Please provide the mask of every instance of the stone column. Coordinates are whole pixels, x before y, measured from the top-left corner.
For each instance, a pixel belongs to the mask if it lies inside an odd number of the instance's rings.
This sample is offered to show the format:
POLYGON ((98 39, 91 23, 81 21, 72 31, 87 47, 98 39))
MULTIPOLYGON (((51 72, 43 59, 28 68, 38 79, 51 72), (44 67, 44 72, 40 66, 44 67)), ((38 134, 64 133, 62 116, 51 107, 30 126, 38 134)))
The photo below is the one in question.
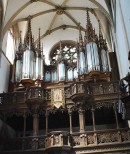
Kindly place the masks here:
POLYGON ((84 132, 85 130, 85 118, 84 113, 85 111, 84 110, 80 108, 79 111, 79 120, 80 132, 84 132))
POLYGON ((38 136, 39 126, 39 117, 38 113, 34 113, 33 116, 33 136, 38 136))
POLYGON ((92 113, 93 127, 93 131, 97 130, 96 129, 95 118, 95 109, 92 107, 91 111, 92 113))
POLYGON ((67 112, 69 113, 69 117, 70 127, 70 133, 71 135, 73 130, 72 127, 72 111, 67 112))
POLYGON ((119 129, 119 124, 117 112, 116 104, 115 103, 113 108, 115 113, 116 125, 117 129, 119 129))
POLYGON ((47 110, 45 115, 46 117, 46 136, 48 133, 48 115, 49 117, 48 112, 47 110))

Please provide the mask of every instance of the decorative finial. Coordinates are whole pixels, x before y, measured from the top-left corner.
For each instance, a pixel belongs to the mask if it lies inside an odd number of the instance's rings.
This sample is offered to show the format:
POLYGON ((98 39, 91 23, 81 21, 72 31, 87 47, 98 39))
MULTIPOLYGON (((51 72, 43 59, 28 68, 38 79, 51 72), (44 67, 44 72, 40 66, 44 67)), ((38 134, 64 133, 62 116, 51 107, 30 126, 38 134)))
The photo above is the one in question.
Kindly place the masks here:
POLYGON ((41 50, 41 44, 40 31, 40 27, 39 29, 39 40, 38 45, 38 49, 41 50))
POLYGON ((87 8, 86 14, 87 20, 86 27, 87 29, 88 25, 92 24, 91 23, 89 13, 88 9, 87 8))
POLYGON ((79 46, 83 46, 83 40, 82 36, 80 22, 79 24, 79 46))
POLYGON ((103 39, 103 35, 101 29, 101 25, 100 21, 98 21, 99 23, 99 38, 102 39, 103 39))
POLYGON ((93 26, 92 26, 89 13, 88 9, 87 8, 86 15, 87 19, 86 26, 85 39, 85 40, 88 44, 88 42, 93 42, 95 37, 94 38, 95 32, 93 29, 93 26))
POLYGON ((60 39, 60 53, 62 50, 62 41, 60 39))
POLYGON ((21 38, 22 31, 20 31, 19 36, 19 44, 18 48, 19 52, 22 52, 22 36, 21 38))
POLYGON ((22 54, 24 53, 22 53, 24 49, 22 43, 21 35, 22 31, 20 31, 19 36, 19 45, 17 46, 17 50, 15 56, 16 59, 19 60, 17 59, 21 60, 22 58, 22 54))
POLYGON ((41 48, 41 52, 43 55, 43 44, 42 42, 41 48))
POLYGON ((29 50, 33 49, 32 41, 32 37, 31 24, 31 16, 29 16, 28 19, 28 24, 27 31, 27 35, 25 39, 25 43, 27 48, 29 48, 29 50))
POLYGON ((101 25, 100 21, 98 21, 99 23, 99 41, 100 49, 106 49, 107 47, 105 42, 105 38, 104 40, 103 35, 101 29, 101 25))

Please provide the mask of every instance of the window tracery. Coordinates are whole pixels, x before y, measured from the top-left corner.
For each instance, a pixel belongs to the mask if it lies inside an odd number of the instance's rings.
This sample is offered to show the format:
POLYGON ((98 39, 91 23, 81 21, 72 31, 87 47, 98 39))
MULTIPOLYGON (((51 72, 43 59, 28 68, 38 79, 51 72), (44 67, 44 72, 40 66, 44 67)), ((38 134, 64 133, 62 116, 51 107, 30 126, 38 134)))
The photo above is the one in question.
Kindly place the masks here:
MULTIPOLYGON (((69 40, 66 44, 66 41, 62 41, 62 49, 63 59, 65 60, 68 67, 71 66, 71 67, 75 67, 77 63, 77 55, 76 46, 75 48, 76 43, 72 43, 71 40, 69 43, 69 40)), ((60 55, 60 46, 57 46, 56 48, 51 51, 51 53, 52 53, 50 58, 51 60, 51 64, 56 64, 58 59, 60 55)))

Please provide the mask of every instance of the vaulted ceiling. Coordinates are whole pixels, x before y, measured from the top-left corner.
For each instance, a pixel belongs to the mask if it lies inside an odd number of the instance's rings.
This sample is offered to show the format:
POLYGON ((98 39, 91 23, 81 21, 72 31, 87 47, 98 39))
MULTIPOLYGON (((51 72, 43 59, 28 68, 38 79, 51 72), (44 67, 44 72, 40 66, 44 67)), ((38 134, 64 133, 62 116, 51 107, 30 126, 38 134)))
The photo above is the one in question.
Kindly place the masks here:
MULTIPOLYGON (((26 32, 27 24, 28 17, 31 16, 32 20, 31 19, 32 27, 32 32, 34 36, 35 43, 37 42, 38 34, 38 29, 41 28, 41 40, 43 43, 44 49, 44 53, 45 55, 48 60, 48 56, 51 49, 55 44, 61 40, 72 40, 76 41, 76 39, 78 39, 79 32, 78 31, 79 22, 81 26, 83 31, 85 30, 86 26, 86 10, 89 9, 90 11, 90 18, 94 28, 97 34, 99 33, 99 27, 98 20, 100 20, 103 33, 108 42, 109 48, 111 48, 110 37, 110 28, 112 25, 112 21, 108 6, 105 4, 109 4, 104 0, 51 0, 3 0, 3 5, 4 15, 2 29, 2 33, 3 43, 6 39, 6 35, 5 35, 7 32, 11 27, 15 27, 16 31, 22 31, 22 38, 23 40, 26 32)), ((84 32, 82 32, 83 34, 84 36, 84 32)))

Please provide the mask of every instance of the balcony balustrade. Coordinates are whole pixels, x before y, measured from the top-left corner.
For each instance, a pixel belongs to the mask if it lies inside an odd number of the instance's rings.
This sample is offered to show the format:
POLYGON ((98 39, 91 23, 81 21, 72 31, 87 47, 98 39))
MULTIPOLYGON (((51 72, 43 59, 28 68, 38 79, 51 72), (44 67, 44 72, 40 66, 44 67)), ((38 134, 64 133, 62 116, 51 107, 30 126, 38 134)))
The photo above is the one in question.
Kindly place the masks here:
POLYGON ((73 141, 73 147, 88 146, 107 145, 105 144, 115 144, 113 145, 120 143, 125 143, 130 142, 130 134, 129 130, 125 129, 117 129, 115 130, 99 131, 91 132, 87 132, 80 134, 82 133, 74 134, 72 135, 73 141))
POLYGON ((47 135, 45 143, 45 147, 48 148, 60 147, 64 146, 68 147, 71 146, 71 142, 69 133, 65 131, 53 131, 51 132, 47 135))
POLYGON ((5 145, 3 151, 7 151, 30 150, 44 150, 52 148, 64 147, 69 148, 78 148, 82 147, 86 148, 89 147, 93 147, 101 145, 103 146, 110 145, 117 145, 121 143, 126 144, 130 143, 130 130, 128 129, 112 129, 114 130, 96 131, 80 133, 76 133, 70 134, 68 132, 64 131, 54 131, 50 132, 47 136, 26 137, 8 139, 8 140, 4 142, 7 143, 3 145, 5 145))
MULTIPOLYGON (((75 83, 67 87, 65 87, 65 98, 69 98, 74 95, 82 94, 93 95, 101 95, 118 94, 119 92, 119 83, 117 82, 94 83, 90 83, 86 84, 82 82, 75 82, 75 83)), ((9 103, 24 103, 26 100, 31 99, 37 98, 48 101, 49 100, 51 99, 51 88, 47 89, 45 89, 41 87, 32 87, 25 91, 18 91, 11 93, 1 93, 0 96, 0 104, 3 105, 9 103)))

